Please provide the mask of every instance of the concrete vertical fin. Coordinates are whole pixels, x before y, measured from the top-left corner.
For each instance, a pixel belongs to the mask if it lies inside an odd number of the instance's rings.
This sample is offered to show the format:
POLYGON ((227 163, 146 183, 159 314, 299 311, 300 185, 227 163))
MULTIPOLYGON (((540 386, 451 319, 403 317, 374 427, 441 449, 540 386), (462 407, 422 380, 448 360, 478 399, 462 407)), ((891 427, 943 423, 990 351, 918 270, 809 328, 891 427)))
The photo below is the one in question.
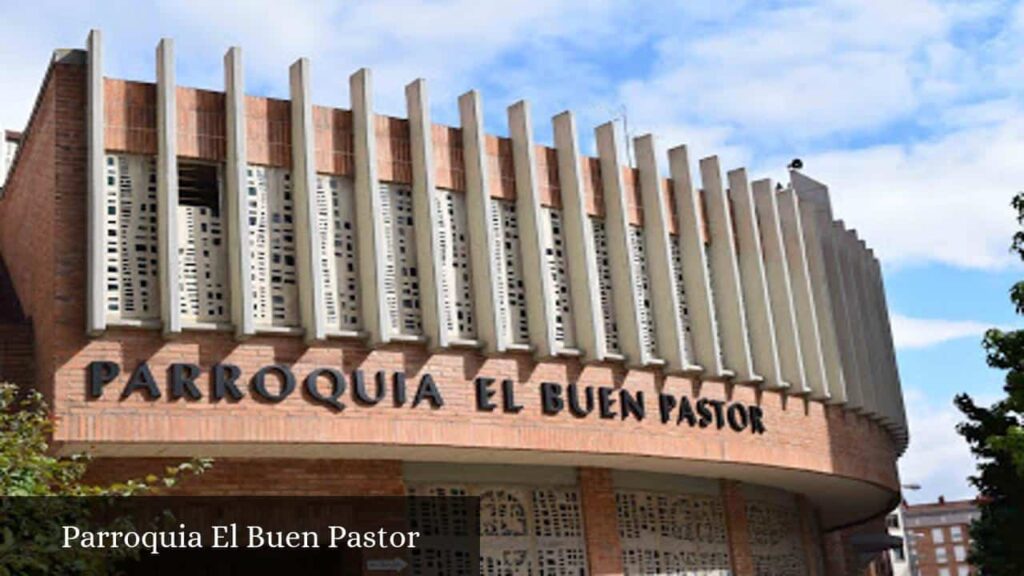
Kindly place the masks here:
POLYGON ((601 299, 593 233, 587 212, 577 128, 575 120, 571 112, 566 111, 554 117, 553 122, 555 145, 557 152, 563 215, 568 256, 571 296, 578 344, 586 361, 597 362, 605 360, 608 352, 601 306, 601 299))
POLYGON ((696 369, 689 364, 684 330, 682 305, 679 300, 670 242, 667 208, 657 161, 655 142, 653 135, 644 135, 633 140, 640 177, 640 193, 644 218, 644 236, 646 244, 647 265, 653 309, 653 319, 655 326, 657 355, 666 362, 666 370, 676 373, 692 372, 696 369))
POLYGON ((714 156, 701 159, 700 167, 709 235, 708 253, 716 314, 720 331, 725 366, 734 372, 736 382, 745 384, 759 383, 764 379, 755 372, 749 343, 747 323, 736 248, 736 238, 728 195, 723 186, 718 158, 714 156))
POLYGON ((495 241, 494 233, 491 224, 494 213, 488 186, 488 165, 481 98, 479 92, 471 91, 460 96, 459 104, 465 162, 467 222, 470 236, 470 254, 474 305, 477 312, 477 331, 487 353, 492 354, 506 352, 509 342, 502 327, 508 320, 501 317, 498 267, 492 251, 495 241))
POLYGON ((601 169, 609 259, 612 273, 612 285, 615 298, 614 306, 616 321, 619 332, 621 350, 629 365, 639 367, 647 366, 652 359, 642 344, 638 320, 641 315, 638 308, 640 304, 633 280, 635 274, 628 220, 621 147, 617 124, 609 122, 596 128, 595 132, 601 169))
POLYGON ((508 108, 508 119, 513 150, 516 190, 516 212, 518 220, 530 339, 538 358, 556 356, 560 351, 560 346, 555 337, 554 300, 554 291, 548 262, 544 254, 547 247, 543 237, 541 220, 543 216, 539 200, 535 149, 528 101, 520 101, 508 108))
MULTIPOLYGON (((105 153, 104 130, 105 126, 102 31, 90 30, 87 41, 87 140, 88 144, 87 191, 87 210, 88 218, 86 308, 87 323, 86 332, 91 335, 98 335, 107 328, 105 297, 106 292, 105 251, 107 241, 104 192, 105 184, 104 169, 105 153)), ((1 130, 0 138, 6 138, 1 130)), ((0 185, 5 183, 0 179, 0 185)))
POLYGON ((694 361, 702 367, 707 377, 720 379, 731 377, 732 373, 726 373, 722 361, 722 354, 704 239, 702 231, 703 227, 702 204, 699 193, 693 186, 687 149, 684 145, 669 149, 669 164, 677 216, 677 241, 680 246, 682 274, 684 280, 692 335, 694 361))
POLYGON ((296 256, 300 317, 307 342, 324 341, 327 336, 325 312, 325 278, 320 263, 323 257, 317 235, 321 228, 317 206, 317 185, 315 163, 315 148, 309 59, 301 58, 290 66, 291 120, 292 142, 292 177, 296 224, 295 228, 296 256))
POLYGON ((416 243, 423 330, 432 348, 446 348, 449 344, 449 335, 446 322, 447 314, 451 313, 438 265, 442 259, 437 230, 440 223, 438 195, 435 180, 433 136, 426 80, 418 79, 406 86, 405 91, 410 129, 413 175, 413 207, 415 222, 416 243))
POLYGON ((177 212, 179 191, 178 180, 176 82, 174 48, 173 40, 165 38, 157 46, 157 168, 158 274, 161 298, 161 318, 165 337, 181 333, 181 322, 177 227, 177 212))
POLYGON ((383 260, 385 249, 384 225, 380 198, 377 160, 375 115, 373 111, 372 86, 372 72, 364 67, 350 76, 350 92, 353 121, 355 164, 354 192, 357 220, 357 230, 360 279, 360 301, 362 309, 363 323, 371 345, 389 343, 397 327, 392 326, 386 305, 384 272, 385 266, 383 260))

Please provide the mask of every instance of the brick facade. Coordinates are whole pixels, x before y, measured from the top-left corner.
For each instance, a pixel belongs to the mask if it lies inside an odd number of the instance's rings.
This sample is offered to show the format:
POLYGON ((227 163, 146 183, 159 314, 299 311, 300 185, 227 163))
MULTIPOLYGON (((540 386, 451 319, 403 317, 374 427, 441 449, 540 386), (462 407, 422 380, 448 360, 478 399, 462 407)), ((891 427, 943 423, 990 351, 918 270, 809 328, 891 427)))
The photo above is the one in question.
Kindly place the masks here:
MULTIPOLYGON (((428 352, 424 346, 404 343, 371 350, 357 340, 336 340, 310 346, 295 336, 258 336, 240 343, 226 332, 191 332, 169 341, 157 331, 113 327, 95 340, 85 336, 86 182, 85 72, 80 53, 65 53, 55 60, 46 77, 0 207, 0 252, 30 327, 0 329, 5 343, 0 351, 5 378, 10 365, 23 371, 9 377, 43 390, 59 421, 53 441, 65 453, 87 449, 99 455, 91 479, 105 481, 142 476, 165 464, 155 455, 216 455, 215 468, 201 479, 186 481, 179 491, 191 494, 403 494, 401 451, 413 448, 487 462, 520 461, 578 467, 591 575, 623 572, 610 468, 630 468, 679 473, 709 473, 726 477, 722 488, 736 576, 753 574, 739 478, 758 477, 749 471, 761 466, 790 479, 827 475, 861 491, 892 495, 898 491, 895 441, 877 422, 838 407, 743 387, 603 364, 585 365, 572 358, 537 362, 526 353, 486 357, 474 351, 428 352), (209 372, 216 363, 236 364, 247 377, 266 364, 288 364, 299 378, 316 366, 334 366, 344 370, 405 372, 412 397, 418 377, 428 372, 438 381, 445 408, 395 406, 390 393, 377 407, 360 406, 346 392, 344 412, 333 412, 296 392, 279 404, 260 402, 250 394, 238 401, 211 401, 209 372), (616 387, 648 397, 647 417, 611 420, 542 414, 539 391, 542 381, 616 387), (661 423, 655 400, 660 392, 756 405, 763 409, 767 432, 762 435, 661 423), (514 414, 476 410, 473 381, 478 376, 513 380, 522 412, 514 414), (163 384, 171 363, 195 363, 204 371, 197 383, 205 398, 171 400, 163 384), (163 396, 155 402, 137 393, 123 400, 118 397, 131 369, 145 361, 161 384, 163 396), (86 368, 93 360, 113 360, 126 370, 98 399, 87 399, 86 368)), ((156 124, 151 86, 107 80, 107 142, 115 150, 154 153, 156 124)), ((212 160, 223 159, 223 95, 179 89, 179 147, 183 155, 212 160)), ((249 160, 287 165, 290 155, 287 102, 248 97, 249 160)), ((316 158, 319 168, 351 171, 351 116, 318 108, 317 141, 331 144, 332 151, 316 158)), ((828 574, 843 574, 849 563, 841 535, 826 534, 828 574)), ((495 150, 494 191, 507 191, 507 141, 495 139, 487 144, 495 150)), ((378 127, 388 145, 403 138, 393 118, 378 127)), ((821 553, 821 535, 804 523, 804 545, 821 553)), ((404 156, 381 154, 384 169, 401 174, 404 156)), ((450 161, 439 164, 454 185, 462 178, 450 161)), ((549 185, 544 202, 557 203, 557 195, 549 185)), ((805 500, 803 515, 813 515, 814 505, 805 500)), ((641 219, 633 198, 631 220, 641 219)))

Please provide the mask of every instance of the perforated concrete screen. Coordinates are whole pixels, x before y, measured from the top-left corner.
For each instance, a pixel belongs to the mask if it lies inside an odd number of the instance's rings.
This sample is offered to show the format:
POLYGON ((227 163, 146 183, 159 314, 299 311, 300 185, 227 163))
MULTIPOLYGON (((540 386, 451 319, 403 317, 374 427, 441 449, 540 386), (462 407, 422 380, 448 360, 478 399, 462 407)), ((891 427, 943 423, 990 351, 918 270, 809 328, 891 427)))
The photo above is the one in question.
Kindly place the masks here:
POLYGON ((590 217, 591 229, 593 233, 598 274, 597 278, 599 286, 602 318, 605 330, 606 347, 610 353, 620 353, 617 324, 615 317, 614 294, 612 283, 608 246, 608 241, 605 223, 602 219, 590 217))
POLYGON ((325 308, 327 324, 334 329, 345 330, 358 330, 361 326, 359 304, 357 244, 353 183, 351 178, 328 175, 317 175, 317 202, 320 231, 321 252, 325 260, 321 263, 325 285, 325 308))
POLYGON ((586 554, 579 492, 575 487, 548 486, 488 485, 432 485, 409 488, 411 494, 435 496, 475 496, 480 498, 481 576, 530 576, 539 575, 562 576, 580 576, 586 574, 586 554))
POLYGON ((686 361, 692 365, 696 363, 694 358, 693 337, 691 327, 689 308, 687 304, 685 284, 683 272, 682 255, 682 251, 677 237, 671 237, 669 243, 671 254, 673 270, 673 274, 675 275, 677 296, 682 316, 682 323, 684 331, 684 342, 687 356, 686 361))
POLYGON ((715 302, 714 289, 715 284, 714 279, 714 272, 713 267, 710 262, 710 256, 709 243, 705 241, 703 247, 705 258, 708 282, 712 289, 712 305, 710 310, 712 323, 715 328, 715 333, 718 343, 719 361, 724 364, 724 349, 721 337, 721 332, 719 328, 717 305, 715 302))
POLYGON ((640 335, 641 345, 651 356, 655 355, 655 330, 650 289, 650 281, 647 269, 646 242, 643 228, 636 226, 629 226, 631 258, 634 263, 632 280, 635 292, 639 300, 637 308, 639 313, 638 324, 640 335))
POLYGON ((746 505, 751 550, 755 576, 802 576, 807 574, 799 520, 799 512, 794 502, 768 501, 749 498, 746 505))
POLYGON ((619 530, 622 546, 624 573, 634 575, 661 574, 707 576, 729 576, 730 564, 724 509, 718 497, 710 495, 686 494, 617 490, 616 499, 619 530))
POLYGON ((491 225, 494 233, 495 243, 493 256, 499 272, 499 316, 503 324, 502 328, 511 343, 527 345, 529 340, 527 309, 523 276, 518 220, 514 203, 492 198, 493 206, 491 225))
POLYGON ((179 204, 177 209, 179 268, 178 278, 181 318, 184 323, 220 323, 229 321, 229 288, 227 280, 227 251, 223 213, 223 191, 220 167, 215 165, 181 162, 179 166, 179 204))
POLYGON ((106 313, 113 320, 154 320, 159 318, 157 210, 155 157, 136 155, 111 155, 105 158, 105 243, 106 313))
POLYGON ((544 208, 543 229, 542 239, 544 243, 544 255, 547 260, 552 282, 555 338, 560 345, 571 348, 576 345, 574 322, 571 301, 565 232, 560 209, 544 208))
POLYGON ((439 188, 437 196, 439 223, 437 231, 441 257, 440 270, 445 305, 442 320, 450 337, 454 339, 470 340, 476 338, 476 330, 472 299, 471 269, 466 204, 465 194, 439 188))
POLYGON ((296 267, 292 186, 290 172, 282 168, 252 165, 248 169, 248 219, 251 256, 254 316, 257 327, 294 327, 298 325, 297 271, 296 267))
POLYGON ((401 335, 418 336, 422 334, 422 322, 419 281, 417 267, 412 192, 411 187, 403 184, 383 182, 379 186, 385 241, 385 299, 393 328, 401 335))
POLYGON ((334 208, 335 198, 340 192, 338 179, 327 176, 317 175, 315 193, 316 227, 314 240, 318 245, 320 257, 313 265, 319 267, 323 285, 323 307, 325 322, 330 327, 337 330, 340 326, 340 319, 337 265, 334 253, 336 230, 336 212, 334 208))

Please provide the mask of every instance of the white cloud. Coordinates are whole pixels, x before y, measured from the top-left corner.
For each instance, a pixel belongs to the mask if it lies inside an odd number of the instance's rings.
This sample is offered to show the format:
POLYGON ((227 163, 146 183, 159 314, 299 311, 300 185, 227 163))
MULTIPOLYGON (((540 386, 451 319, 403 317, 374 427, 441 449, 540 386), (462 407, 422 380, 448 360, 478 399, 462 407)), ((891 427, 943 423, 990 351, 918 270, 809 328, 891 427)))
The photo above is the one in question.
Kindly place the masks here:
POLYGON ((707 34, 670 35, 658 44, 658 63, 651 75, 623 83, 620 91, 639 130, 669 135, 668 145, 691 142, 695 158, 718 153, 727 169, 753 159, 752 175, 784 175, 782 168, 794 156, 804 159, 808 174, 830 185, 837 217, 856 229, 888 266, 936 262, 964 268, 995 269, 1013 265, 1007 246, 1015 225, 1008 200, 1024 186, 1024 104, 1016 87, 1024 79, 1018 63, 1024 52, 1019 32, 1024 29, 1024 10, 1017 10, 1017 19, 1002 19, 990 3, 978 2, 968 5, 926 2, 851 2, 839 1, 756 10, 707 34), (964 30, 977 30, 994 19, 1004 27, 988 39, 963 40, 964 30))
POLYGON ((911 438, 908 450, 899 462, 901 481, 905 484, 919 484, 922 490, 904 492, 904 496, 913 503, 933 501, 942 495, 949 499, 965 499, 973 497, 976 492, 966 479, 974 472, 976 464, 965 440, 956 431, 956 425, 964 419, 961 413, 953 406, 951 397, 942 405, 933 404, 930 400, 934 396, 917 389, 910 388, 905 391, 908 421, 911 438))
POLYGON ((243 45, 249 91, 286 97, 288 65, 301 55, 311 58, 316 102, 347 106, 347 76, 362 65, 374 68, 378 111, 404 115, 403 85, 417 77, 427 77, 436 119, 455 122, 457 95, 470 88, 482 88, 490 131, 505 132, 504 108, 521 97, 532 99, 538 138, 549 141, 548 117, 569 107, 579 111, 580 133, 588 145, 593 126, 610 118, 618 103, 626 103, 634 133, 654 132, 663 148, 686 143, 694 160, 715 153, 726 168, 751 163, 751 177, 777 174, 792 156, 804 158, 809 174, 831 185, 838 215, 859 232, 887 264, 939 262, 961 267, 997 269, 1012 263, 1005 248, 1014 225, 1007 201, 1024 183, 1024 103, 1017 88, 1024 80, 1019 63, 1024 53, 1024 9, 1009 10, 993 2, 950 3, 913 0, 904 2, 839 0, 788 4, 698 2, 676 7, 668 4, 532 0, 501 5, 470 0, 358 2, 242 0, 67 5, 40 0, 33 11, 2 8, 4 90, 0 91, 0 125, 22 127, 31 107, 51 48, 81 45, 88 27, 101 25, 107 33, 109 74, 148 80, 153 74, 153 49, 159 36, 176 37, 181 83, 216 88, 222 84, 221 56, 228 45, 243 45))
POLYGON ((836 149, 803 156, 807 173, 829 184, 837 216, 859 232, 887 264, 903 264, 926 261, 939 262, 961 267, 994 269, 1007 266, 1014 261, 1007 248, 1015 228, 1014 215, 1009 205, 1011 196, 1024 187, 1024 165, 1018 161, 1024 154, 1024 108, 1017 106, 1002 121, 991 121, 992 113, 1009 113, 1005 100, 989 106, 972 106, 965 113, 976 117, 974 126, 952 131, 932 139, 907 145, 886 144, 853 150, 836 149))
POLYGON ((900 314, 892 314, 890 318, 892 325, 894 344, 898 349, 917 348, 923 348, 953 340, 970 337, 979 339, 984 332, 994 326, 982 322, 908 317, 900 314))

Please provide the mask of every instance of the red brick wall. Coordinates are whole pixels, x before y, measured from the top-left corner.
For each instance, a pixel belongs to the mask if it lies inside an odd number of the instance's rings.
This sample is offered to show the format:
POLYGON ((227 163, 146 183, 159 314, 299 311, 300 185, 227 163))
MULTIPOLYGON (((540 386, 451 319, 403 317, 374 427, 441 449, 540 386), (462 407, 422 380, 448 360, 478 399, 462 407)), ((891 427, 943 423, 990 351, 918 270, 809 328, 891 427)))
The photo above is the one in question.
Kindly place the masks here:
MULTIPOLYGON (((675 394, 695 395, 696 384, 680 377, 663 378, 655 371, 625 370, 618 366, 582 366, 575 360, 536 362, 524 354, 487 358, 471 352, 454 351, 431 354, 418 345, 395 345, 370 351, 359 343, 337 341, 306 348, 300 338, 260 336, 240 343, 225 333, 188 333, 168 342, 155 331, 110 329, 106 336, 89 341, 62 339, 58 380, 60 389, 58 409, 66 424, 57 432, 59 440, 78 443, 247 442, 368 444, 433 446, 584 453, 758 464, 807 470, 864 479, 883 486, 896 487, 894 447, 885 432, 868 420, 816 402, 784 401, 781 395, 708 382, 700 385, 700 396, 762 406, 768 431, 762 435, 661 424, 655 400, 659 389, 675 394), (124 373, 99 400, 86 400, 86 367, 91 360, 113 360, 129 371, 145 360, 162 383, 170 363, 192 361, 208 371, 216 361, 237 364, 248 378, 263 364, 289 363, 298 377, 319 366, 341 366, 346 373, 358 368, 371 375, 378 370, 406 372, 412 387, 424 372, 435 377, 447 403, 443 409, 394 407, 389 400, 373 407, 356 406, 346 394, 347 409, 339 415, 307 400, 297 391, 278 405, 258 402, 250 396, 235 404, 179 401, 148 402, 140 393, 121 401, 118 396, 129 375, 124 373), (646 395, 649 414, 643 422, 575 417, 565 412, 553 417, 540 413, 539 388, 544 381, 603 386, 613 383, 646 395), (478 375, 515 380, 518 401, 527 407, 517 415, 477 411, 472 380, 478 375), (294 426, 295 418, 302 418, 304 426, 294 426)), ((207 371, 197 382, 202 391, 211 389, 207 371)))
MULTIPOLYGON (((383 460, 323 460, 301 459, 216 459, 211 469, 198 477, 185 474, 171 493, 181 495, 210 495, 355 496, 399 496, 405 493, 400 462, 383 460)), ((182 460, 150 458, 98 459, 91 464, 85 480, 101 485, 143 478, 149 474, 162 475, 165 467, 180 464, 182 460)))
MULTIPOLYGON (((865 480, 896 489, 895 448, 886 432, 867 419, 837 408, 710 382, 701 384, 648 371, 602 365, 582 366, 574 360, 536 362, 524 355, 484 358, 475 353, 458 351, 430 354, 420 346, 394 346, 371 351, 361 345, 338 341, 307 348, 298 337, 257 337, 241 344, 225 333, 189 333, 166 342, 157 331, 111 329, 104 338, 86 340, 84 303, 86 226, 85 70, 80 64, 55 64, 45 81, 19 159, 0 205, 0 251, 10 270, 12 283, 33 326, 36 382, 48 394, 60 419, 55 439, 78 447, 111 443, 143 445, 203 443, 214 445, 233 443, 414 445, 657 458, 667 462, 695 460, 787 467, 865 480), (101 401, 85 400, 85 366, 93 359, 115 360, 128 370, 146 360, 161 381, 170 362, 195 362, 207 370, 218 361, 235 363, 249 376, 259 366, 272 363, 291 364, 299 375, 314 366, 329 365, 372 372, 380 369, 406 371, 413 386, 419 374, 430 371, 439 382, 447 404, 442 410, 390 406, 358 407, 345 397, 348 409, 339 415, 306 401, 298 391, 279 405, 268 405, 248 397, 237 403, 146 401, 137 395, 122 401, 116 399, 126 376, 110 386, 101 401), (620 386, 647 394, 649 415, 644 422, 574 418, 566 413, 553 417, 539 414, 538 388, 541 381, 620 386), (653 400, 658 391, 692 394, 761 405, 769 431, 761 436, 660 424, 653 400), (471 381, 477 374, 515 380, 519 401, 528 408, 518 415, 476 412, 471 381)), ((222 459, 205 483, 228 491, 258 488, 246 483, 265 474, 254 472, 284 469, 332 493, 370 488, 401 492, 399 465, 376 461, 256 460, 222 459)), ((290 144, 287 102, 250 98, 248 112, 250 161, 287 164, 290 144)), ((116 106, 108 103, 108 133, 116 132, 122 147, 146 142, 148 109, 127 94, 115 102, 131 103, 136 112, 112 113, 116 106)), ((589 485, 585 497, 608 508, 606 479, 600 473, 583 471, 580 479, 589 485)), ((150 461, 122 460, 99 468, 117 476, 150 461)), ((497 166, 506 167, 509 147, 488 139, 497 166)), ((491 173, 504 191, 510 173, 502 168, 491 173)), ((615 570, 613 548, 597 566, 615 570)), ((207 392, 209 382, 204 374, 199 386, 207 392)), ((195 141, 196 154, 210 147, 195 141)))
MULTIPOLYGON (((298 337, 257 337, 240 344, 227 333, 188 333, 166 342, 157 331, 112 330, 103 338, 88 340, 84 335, 85 248, 86 244, 84 66, 57 63, 45 84, 20 157, 0 207, 0 248, 26 313, 33 318, 39 386, 50 393, 62 422, 55 439, 78 444, 119 442, 133 444, 218 442, 417 445, 653 457, 671 461, 695 460, 771 465, 862 479, 896 489, 895 448, 885 431, 867 419, 838 408, 741 387, 662 376, 657 372, 604 365, 581 366, 576 360, 536 362, 524 355, 484 358, 474 352, 452 351, 431 355, 418 345, 394 346, 372 351, 348 341, 335 341, 307 348, 298 337), (340 415, 308 402, 297 392, 280 404, 270 405, 247 398, 234 405, 199 402, 147 402, 137 395, 121 402, 116 395, 126 376, 112 385, 101 401, 85 400, 85 367, 93 359, 115 360, 128 370, 146 360, 161 379, 170 362, 195 362, 207 370, 218 361, 236 363, 250 376, 258 366, 276 362, 293 364, 297 374, 319 365, 343 366, 347 370, 403 370, 413 380, 426 371, 439 380, 448 405, 442 410, 384 405, 368 408, 352 405, 340 415), (573 418, 567 412, 555 417, 540 415, 538 391, 542 381, 621 386, 647 395, 650 413, 644 422, 573 418), (696 395, 761 405, 769 431, 762 436, 660 424, 653 401, 658 391, 696 395), (520 401, 528 408, 518 415, 477 412, 474 403, 472 381, 477 374, 515 380, 520 401)), ((262 153, 250 146, 250 155, 279 154, 287 141, 287 102, 250 98, 249 120, 266 126, 271 143, 262 153)), ((209 390, 205 374, 199 386, 209 390)))
POLYGON ((622 552, 618 528, 616 504, 611 473, 609 469, 581 468, 579 472, 579 486, 584 522, 584 530, 586 541, 589 574, 593 576, 608 576, 623 573, 622 552))
POLYGON ((746 507, 746 501, 739 483, 733 481, 723 480, 721 484, 721 494, 724 510, 733 576, 754 576, 754 569, 746 507))
POLYGON ((68 321, 74 322, 77 335, 84 334, 85 241, 84 206, 76 206, 74 202, 84 202, 86 153, 85 98, 85 71, 79 60, 81 53, 64 53, 47 71, 16 162, 10 174, 0 206, 0 252, 8 268, 13 286, 25 314, 30 318, 34 333, 35 383, 50 402, 54 400, 53 377, 55 365, 60 363, 57 342, 76 347, 83 338, 65 339, 58 325, 68 321), (73 226, 56 225, 75 221, 73 226))

